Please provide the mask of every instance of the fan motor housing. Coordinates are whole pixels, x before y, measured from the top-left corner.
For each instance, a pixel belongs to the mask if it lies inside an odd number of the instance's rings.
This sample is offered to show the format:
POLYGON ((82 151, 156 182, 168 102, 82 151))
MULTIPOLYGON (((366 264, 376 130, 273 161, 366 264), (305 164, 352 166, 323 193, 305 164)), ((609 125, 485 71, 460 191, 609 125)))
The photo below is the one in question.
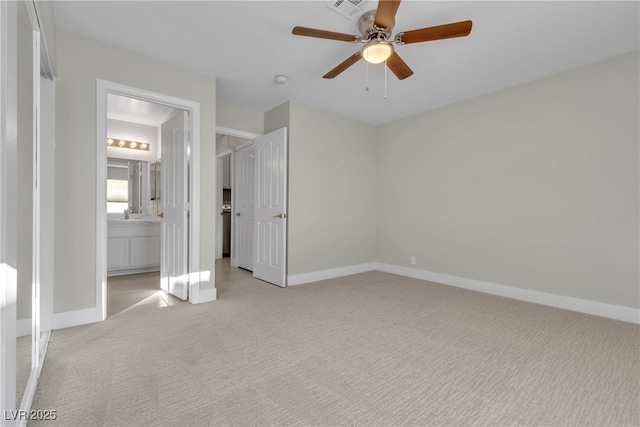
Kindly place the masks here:
POLYGON ((374 25, 375 20, 376 10, 371 10, 366 12, 359 18, 358 23, 358 28, 362 36, 362 40, 371 40, 381 38, 388 40, 391 36, 391 32, 395 24, 395 20, 393 25, 389 29, 379 28, 374 25))

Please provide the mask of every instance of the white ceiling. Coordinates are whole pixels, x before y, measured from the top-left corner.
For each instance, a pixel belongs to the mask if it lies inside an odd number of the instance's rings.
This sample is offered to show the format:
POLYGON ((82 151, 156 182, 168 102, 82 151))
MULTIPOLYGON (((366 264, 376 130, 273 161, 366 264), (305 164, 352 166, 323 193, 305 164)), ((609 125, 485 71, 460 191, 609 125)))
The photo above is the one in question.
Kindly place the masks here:
MULTIPOLYGON (((404 0, 396 16, 396 32, 470 19, 474 22, 471 34, 467 37, 397 47, 397 51, 414 71, 414 75, 400 82, 389 71, 387 87, 388 99, 384 100, 384 66, 368 65, 370 92, 365 92, 367 67, 363 60, 332 80, 324 80, 321 76, 359 49, 361 45, 291 35, 291 29, 296 25, 354 34, 358 34, 355 23, 326 8, 329 1, 140 1, 55 1, 54 8, 58 28, 77 33, 216 77, 218 99, 264 112, 290 99, 374 124, 378 124, 543 77, 547 75, 639 49, 640 2, 580 1, 558 2, 414 1, 404 0), (276 74, 289 75, 289 83, 281 86, 273 81, 276 74)), ((370 1, 365 10, 374 9, 378 2, 370 1)))
POLYGON ((118 95, 108 94, 107 99, 107 118, 112 119, 158 127, 174 115, 177 109, 164 105, 118 95))

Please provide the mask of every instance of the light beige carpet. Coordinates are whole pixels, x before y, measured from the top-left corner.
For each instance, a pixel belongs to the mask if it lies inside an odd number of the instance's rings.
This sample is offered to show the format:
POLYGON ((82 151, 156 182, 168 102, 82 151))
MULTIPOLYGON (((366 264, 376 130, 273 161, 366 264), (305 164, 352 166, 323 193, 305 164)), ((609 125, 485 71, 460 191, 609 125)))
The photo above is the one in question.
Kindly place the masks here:
POLYGON ((558 426, 635 426, 639 425, 640 371, 640 326, 377 272, 368 273, 282 289, 250 278, 246 272, 222 267, 217 301, 197 306, 182 304, 159 308, 152 304, 141 304, 97 324, 54 331, 32 409, 57 409, 58 421, 42 425, 95 426, 307 425, 558 426))

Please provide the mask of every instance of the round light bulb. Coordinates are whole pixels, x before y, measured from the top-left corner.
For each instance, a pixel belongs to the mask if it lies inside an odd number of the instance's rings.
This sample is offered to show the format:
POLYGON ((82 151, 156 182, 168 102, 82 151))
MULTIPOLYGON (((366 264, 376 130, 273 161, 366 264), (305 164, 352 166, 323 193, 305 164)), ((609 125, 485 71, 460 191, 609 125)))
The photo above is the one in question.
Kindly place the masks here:
POLYGON ((373 64, 377 64, 381 63, 385 61, 390 57, 393 52, 393 46, 388 42, 375 40, 370 42, 363 48, 362 53, 362 57, 368 62, 373 64))
POLYGON ((112 138, 108 138, 107 142, 109 146, 110 145, 113 145, 114 141, 112 138))
POLYGON ((126 145, 126 141, 122 140, 120 140, 118 144, 120 147, 124 147, 126 145))
POLYGON ((132 142, 129 143, 129 147, 133 149, 135 149, 136 148, 138 144, 137 143, 132 141, 132 142))

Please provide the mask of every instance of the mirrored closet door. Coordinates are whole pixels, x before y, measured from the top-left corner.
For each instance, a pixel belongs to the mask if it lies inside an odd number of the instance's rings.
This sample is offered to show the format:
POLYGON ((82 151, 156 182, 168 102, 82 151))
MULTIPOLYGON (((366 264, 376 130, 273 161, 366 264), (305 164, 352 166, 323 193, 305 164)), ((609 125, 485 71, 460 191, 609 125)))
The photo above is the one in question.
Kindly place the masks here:
POLYGON ((17 281, 16 306, 16 409, 28 410, 31 405, 53 321, 53 257, 54 141, 54 83, 52 73, 53 68, 46 48, 46 42, 40 27, 42 12, 38 8, 47 6, 31 0, 17 1, 17 224, 16 273, 17 281))

